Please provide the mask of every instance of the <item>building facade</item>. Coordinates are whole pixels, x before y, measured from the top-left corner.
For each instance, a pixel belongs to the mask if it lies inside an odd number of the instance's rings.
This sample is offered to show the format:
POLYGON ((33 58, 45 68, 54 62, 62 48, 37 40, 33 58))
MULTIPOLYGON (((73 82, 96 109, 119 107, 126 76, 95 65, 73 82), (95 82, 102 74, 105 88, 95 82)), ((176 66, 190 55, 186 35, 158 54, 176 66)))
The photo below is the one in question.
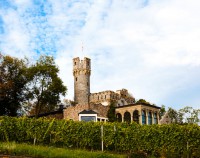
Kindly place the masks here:
POLYGON ((148 104, 135 104, 135 98, 125 89, 117 90, 116 92, 108 90, 102 92, 94 93, 90 93, 90 86, 91 64, 91 60, 85 57, 82 61, 79 57, 73 58, 73 65, 74 87, 74 97, 75 105, 67 107, 64 111, 64 119, 72 120, 77 121, 108 121, 107 115, 109 108, 110 103, 114 103, 116 110, 116 117, 119 122, 136 122, 142 124, 155 124, 159 123, 159 111, 160 107, 148 104))
POLYGON ((135 122, 141 124, 147 124, 149 125, 154 124, 158 124, 159 122, 159 113, 160 107, 155 106, 153 105, 142 103, 139 104, 135 103, 136 104, 131 104, 123 106, 117 107, 116 108, 116 117, 118 122, 135 122))

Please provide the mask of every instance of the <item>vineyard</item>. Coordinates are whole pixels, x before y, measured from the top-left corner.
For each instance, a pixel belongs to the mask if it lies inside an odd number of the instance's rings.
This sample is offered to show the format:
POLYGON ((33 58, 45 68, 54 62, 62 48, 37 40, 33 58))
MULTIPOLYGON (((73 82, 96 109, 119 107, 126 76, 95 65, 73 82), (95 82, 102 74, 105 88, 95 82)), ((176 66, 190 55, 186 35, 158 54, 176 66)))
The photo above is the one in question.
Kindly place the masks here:
POLYGON ((157 157, 171 157, 169 158, 178 157, 188 157, 186 156, 197 158, 200 154, 200 126, 192 124, 184 125, 171 124, 169 125, 150 125, 152 126, 145 125, 120 123, 75 122, 71 121, 40 118, 39 119, 22 117, 21 118, 11 117, 0 117, 0 142, 13 142, 50 146, 95 150, 102 150, 102 140, 103 142, 103 147, 105 151, 111 151, 125 153, 141 153, 144 155, 149 155, 157 157), (103 127, 103 134, 102 131, 102 125, 103 127))

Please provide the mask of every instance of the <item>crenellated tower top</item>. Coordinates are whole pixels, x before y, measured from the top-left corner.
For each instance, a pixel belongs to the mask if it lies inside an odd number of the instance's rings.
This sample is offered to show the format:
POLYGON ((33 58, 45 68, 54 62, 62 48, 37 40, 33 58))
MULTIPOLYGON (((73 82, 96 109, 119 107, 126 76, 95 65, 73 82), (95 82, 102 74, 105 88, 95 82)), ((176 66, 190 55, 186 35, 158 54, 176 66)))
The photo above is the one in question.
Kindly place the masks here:
POLYGON ((73 59, 73 75, 76 76, 81 74, 85 74, 90 75, 91 71, 91 60, 89 58, 85 57, 84 56, 84 60, 80 60, 80 59, 81 58, 77 57, 73 59))

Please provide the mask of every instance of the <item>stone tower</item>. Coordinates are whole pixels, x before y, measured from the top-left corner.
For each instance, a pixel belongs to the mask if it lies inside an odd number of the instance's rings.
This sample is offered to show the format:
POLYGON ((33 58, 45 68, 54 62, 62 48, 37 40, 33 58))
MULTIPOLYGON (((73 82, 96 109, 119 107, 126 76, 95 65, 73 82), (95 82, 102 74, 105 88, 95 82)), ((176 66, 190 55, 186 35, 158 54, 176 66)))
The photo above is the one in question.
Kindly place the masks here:
POLYGON ((91 63, 89 58, 84 57, 83 61, 82 59, 81 61, 79 57, 77 57, 73 59, 73 66, 74 84, 74 101, 79 104, 82 105, 89 105, 90 87, 90 81, 91 67, 91 63))

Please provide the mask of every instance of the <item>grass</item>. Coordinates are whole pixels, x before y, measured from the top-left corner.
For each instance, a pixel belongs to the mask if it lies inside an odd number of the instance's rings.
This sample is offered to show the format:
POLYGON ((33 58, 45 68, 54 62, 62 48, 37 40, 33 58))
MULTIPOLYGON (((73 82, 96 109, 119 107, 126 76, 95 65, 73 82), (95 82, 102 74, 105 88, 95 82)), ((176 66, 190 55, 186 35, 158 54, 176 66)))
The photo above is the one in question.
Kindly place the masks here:
POLYGON ((79 150, 75 150, 63 148, 50 147, 44 146, 37 146, 25 144, 18 144, 14 142, 0 142, 0 154, 6 155, 10 155, 27 156, 41 158, 87 158, 125 158, 126 156, 127 155, 123 155, 108 153, 106 153, 98 151, 93 151, 79 150))

